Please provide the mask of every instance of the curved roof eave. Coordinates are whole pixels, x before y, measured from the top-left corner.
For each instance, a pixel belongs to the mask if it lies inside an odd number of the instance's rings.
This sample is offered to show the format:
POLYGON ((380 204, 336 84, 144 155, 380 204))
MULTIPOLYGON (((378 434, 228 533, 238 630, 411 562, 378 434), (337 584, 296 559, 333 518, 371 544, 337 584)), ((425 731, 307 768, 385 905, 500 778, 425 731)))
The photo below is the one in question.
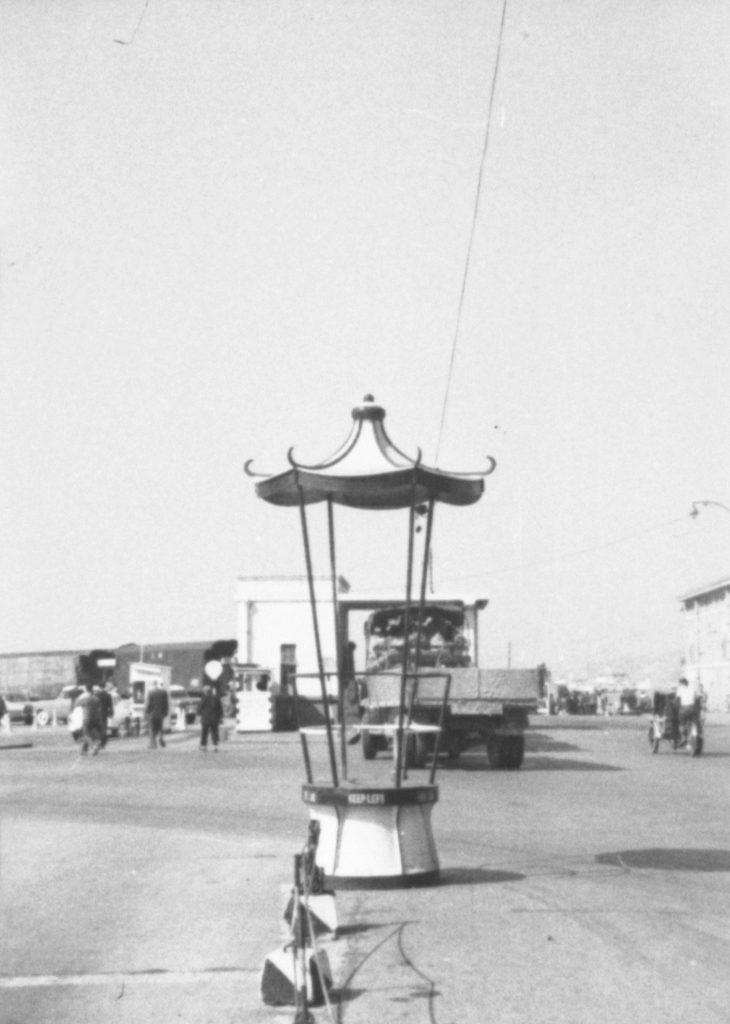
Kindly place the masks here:
POLYGON ((330 500, 337 504, 359 509, 382 510, 406 508, 414 501, 420 503, 431 500, 457 505, 469 505, 479 500, 484 490, 484 480, 480 477, 454 477, 421 467, 359 476, 343 476, 309 470, 293 469, 257 482, 256 491, 259 497, 275 505, 294 506, 299 504, 301 498, 305 505, 330 500))
POLYGON ((385 410, 374 403, 373 397, 367 394, 362 405, 352 410, 354 425, 346 442, 330 457, 319 464, 305 465, 297 462, 289 450, 290 469, 261 479, 256 483, 256 493, 264 500, 280 506, 296 506, 302 501, 309 504, 330 500, 338 504, 360 509, 382 510, 403 508, 430 500, 456 505, 469 505, 479 500, 484 490, 484 477, 494 470, 496 463, 490 457, 487 471, 479 474, 448 473, 421 465, 420 452, 415 460, 404 454, 389 438, 383 424, 385 410))

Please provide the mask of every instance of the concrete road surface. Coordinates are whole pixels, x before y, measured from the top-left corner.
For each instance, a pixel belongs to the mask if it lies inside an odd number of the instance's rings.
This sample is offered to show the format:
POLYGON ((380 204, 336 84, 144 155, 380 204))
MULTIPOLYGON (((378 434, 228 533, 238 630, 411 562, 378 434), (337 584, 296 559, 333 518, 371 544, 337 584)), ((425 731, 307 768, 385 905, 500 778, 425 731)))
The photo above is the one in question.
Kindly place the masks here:
MULTIPOLYGON (((708 721, 705 754, 694 760, 666 746, 652 756, 646 737, 647 718, 537 718, 533 722, 522 771, 493 772, 479 750, 439 771, 440 800, 432 818, 443 878, 435 889, 337 892, 340 937, 325 943, 335 976, 331 1005, 312 1010, 315 1021, 342 1024, 566 1024, 700 1021, 727 1024, 730 1012, 730 720, 708 721)), ((303 773, 298 737, 292 734, 233 735, 217 754, 199 752, 194 732, 171 735, 166 750, 147 750, 144 739, 114 739, 98 757, 82 758, 64 730, 16 729, 10 739, 34 744, 7 750, 8 736, 0 744, 0 1024, 76 1024, 80 1021, 276 1024, 294 1021, 294 1009, 263 1006, 258 991, 265 956, 283 944, 282 912, 291 886, 293 858, 305 842, 308 816, 299 794, 303 773)), ((385 756, 365 767, 356 745, 348 748, 353 773, 391 771, 385 756)))

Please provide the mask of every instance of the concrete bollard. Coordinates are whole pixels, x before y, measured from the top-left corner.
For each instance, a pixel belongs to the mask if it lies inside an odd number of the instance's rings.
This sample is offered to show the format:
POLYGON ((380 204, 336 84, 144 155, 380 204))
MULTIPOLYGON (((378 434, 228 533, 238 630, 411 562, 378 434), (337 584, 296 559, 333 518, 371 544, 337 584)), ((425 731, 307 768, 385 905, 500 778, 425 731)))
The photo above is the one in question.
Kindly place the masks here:
POLYGON ((292 895, 285 910, 284 919, 293 932, 296 926, 294 915, 297 911, 303 915, 302 925, 305 938, 310 941, 314 937, 323 936, 337 937, 338 929, 338 922, 335 898, 335 893, 330 890, 325 892, 303 896, 299 902, 292 895))
POLYGON ((316 952, 308 947, 303 951, 306 967, 306 979, 301 979, 296 948, 289 946, 274 951, 266 957, 261 977, 261 998, 264 1004, 272 1006, 290 1006, 297 1005, 298 993, 305 987, 307 1004, 314 1006, 322 1005, 325 1001, 325 994, 332 988, 332 975, 327 954, 323 951, 316 952))

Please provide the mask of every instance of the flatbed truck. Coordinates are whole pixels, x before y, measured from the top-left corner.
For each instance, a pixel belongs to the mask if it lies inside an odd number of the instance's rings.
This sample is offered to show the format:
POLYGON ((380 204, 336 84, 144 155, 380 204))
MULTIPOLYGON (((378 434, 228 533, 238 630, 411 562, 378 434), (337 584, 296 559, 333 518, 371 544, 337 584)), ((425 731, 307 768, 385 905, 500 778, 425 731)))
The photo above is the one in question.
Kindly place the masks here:
MULTIPOLYGON (((466 610, 457 603, 426 605, 419 628, 413 620, 405 685, 405 724, 426 727, 421 731, 409 729, 406 737, 405 764, 416 768, 424 765, 436 749, 447 758, 457 758, 465 750, 478 746, 484 747, 490 766, 499 769, 518 769, 522 765, 530 713, 536 713, 548 673, 543 665, 532 668, 483 669, 473 664, 468 630, 464 629, 466 610)), ((363 756, 368 760, 392 746, 393 728, 398 722, 404 644, 403 640, 404 606, 394 606, 374 611, 365 622, 366 672, 359 680, 362 693, 360 727, 363 756)))

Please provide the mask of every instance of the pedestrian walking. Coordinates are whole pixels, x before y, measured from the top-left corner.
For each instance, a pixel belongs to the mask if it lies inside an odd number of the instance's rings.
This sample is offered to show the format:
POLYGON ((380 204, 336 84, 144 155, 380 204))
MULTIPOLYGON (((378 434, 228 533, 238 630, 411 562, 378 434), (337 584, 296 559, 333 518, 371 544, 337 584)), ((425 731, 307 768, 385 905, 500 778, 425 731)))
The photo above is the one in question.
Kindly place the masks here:
POLYGON ((96 756, 101 748, 102 730, 102 709, 98 694, 94 693, 91 686, 86 686, 76 700, 76 705, 81 708, 82 714, 81 754, 86 755, 91 748, 92 755, 96 756))
POLYGON ((686 734, 692 721, 698 720, 698 701, 696 687, 691 685, 686 677, 682 677, 679 681, 676 699, 678 718, 678 740, 686 739, 686 734))
POLYGON ((146 701, 145 710, 149 731, 149 747, 155 749, 158 743, 161 747, 165 747, 163 732, 164 721, 169 712, 169 697, 166 689, 153 682, 146 701))
POLYGON ((93 691, 97 696, 99 700, 101 709, 101 745, 102 749, 106 746, 108 734, 109 723, 113 715, 113 702, 112 697, 108 690, 99 683, 94 685, 93 691))
POLYGON ((212 742, 214 752, 217 752, 219 740, 219 727, 223 717, 223 706, 220 698, 210 685, 205 685, 203 691, 203 696, 200 703, 199 711, 201 726, 200 749, 206 752, 209 735, 212 742))

